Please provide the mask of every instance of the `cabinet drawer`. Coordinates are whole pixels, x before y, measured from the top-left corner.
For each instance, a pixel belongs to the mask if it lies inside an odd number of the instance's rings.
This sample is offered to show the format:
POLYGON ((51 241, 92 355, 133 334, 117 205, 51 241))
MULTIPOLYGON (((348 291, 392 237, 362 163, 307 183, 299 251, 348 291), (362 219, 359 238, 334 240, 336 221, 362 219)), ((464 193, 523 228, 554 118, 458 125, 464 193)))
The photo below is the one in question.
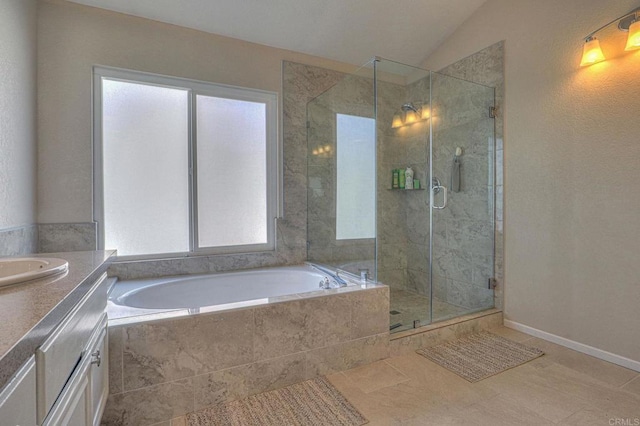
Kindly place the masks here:
POLYGON ((91 290, 36 351, 37 393, 37 405, 38 423, 41 423, 48 413, 82 357, 87 344, 105 312, 107 300, 107 286, 106 274, 103 274, 98 280, 91 290))

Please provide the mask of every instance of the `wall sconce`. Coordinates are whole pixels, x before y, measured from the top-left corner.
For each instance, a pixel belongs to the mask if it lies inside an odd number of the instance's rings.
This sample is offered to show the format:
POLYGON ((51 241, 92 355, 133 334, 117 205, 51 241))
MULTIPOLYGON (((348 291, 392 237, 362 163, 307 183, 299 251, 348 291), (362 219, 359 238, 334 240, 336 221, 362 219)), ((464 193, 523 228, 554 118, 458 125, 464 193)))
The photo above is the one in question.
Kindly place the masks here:
POLYGON ((583 53, 581 66, 588 66, 606 60, 606 59, 600 47, 599 41, 594 35, 604 29, 617 22, 617 26, 620 31, 628 32, 628 36, 625 51, 640 49, 640 8, 636 8, 628 13, 615 19, 591 33, 584 38, 585 44, 583 48, 583 53))
POLYGON ((322 146, 318 146, 316 147, 312 150, 312 154, 315 156, 327 157, 331 155, 332 148, 331 145, 326 145, 322 146))
POLYGON ((430 118, 430 110, 421 103, 419 102, 411 102, 403 104, 401 108, 402 112, 394 115, 392 123, 392 128, 397 128, 413 124, 417 122, 426 120, 430 118))

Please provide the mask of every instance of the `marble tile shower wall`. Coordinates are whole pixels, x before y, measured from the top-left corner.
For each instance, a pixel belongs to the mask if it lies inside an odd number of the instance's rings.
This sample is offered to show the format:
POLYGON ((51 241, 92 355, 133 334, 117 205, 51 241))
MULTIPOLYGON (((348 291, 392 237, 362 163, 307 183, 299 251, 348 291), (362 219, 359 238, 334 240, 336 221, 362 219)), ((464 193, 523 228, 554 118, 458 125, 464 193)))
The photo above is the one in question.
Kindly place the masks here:
MULTIPOLYGON (((407 278, 405 282, 405 288, 423 295, 430 295, 429 276, 429 190, 419 190, 412 192, 401 192, 397 194, 404 199, 405 220, 407 228, 407 278)), ((391 147, 391 151, 399 149, 404 153, 404 164, 400 165, 403 170, 410 165, 414 171, 414 178, 419 179, 421 183, 421 188, 429 188, 429 125, 427 121, 396 129, 389 128, 387 121, 387 132, 391 132, 396 136, 392 143, 396 145, 391 147)), ((410 102, 416 105, 422 104, 428 107, 430 96, 430 81, 428 75, 410 83, 406 87, 405 98, 402 103, 410 102)))
MULTIPOLYGON (((427 174, 427 151, 428 133, 424 125, 417 125, 397 130, 390 127, 394 115, 399 111, 402 104, 409 101, 423 102, 429 99, 428 79, 409 86, 378 80, 377 115, 377 192, 378 280, 393 287, 406 288, 423 293, 428 292, 428 191, 418 191, 411 193, 391 190, 391 170, 398 168, 413 167, 417 178, 424 182, 427 174)), ((375 260, 375 241, 359 240, 350 241, 336 240, 336 180, 336 162, 334 154, 309 155, 308 222, 308 258, 317 262, 342 266, 370 266, 375 260)), ((330 153, 336 153, 336 113, 373 117, 373 82, 370 78, 350 75, 308 105, 308 152, 320 147, 331 147, 330 153)))
POLYGON ((369 78, 350 75, 345 77, 335 86, 308 104, 307 110, 308 130, 308 172, 308 260, 337 266, 357 274, 359 268, 373 269, 373 264, 375 257, 375 239, 345 240, 336 240, 336 192, 338 186, 336 164, 337 141, 336 136, 336 114, 344 114, 362 117, 373 118, 374 106, 373 81, 369 78), (313 155, 320 147, 324 152, 313 155))
POLYGON ((442 300, 469 308, 484 307, 490 304, 492 296, 496 308, 502 308, 504 283, 503 264, 504 252, 502 226, 503 214, 503 136, 504 64, 503 60, 504 44, 500 42, 444 68, 440 73, 474 82, 495 88, 495 103, 498 113, 495 123, 490 120, 470 120, 471 117, 484 116, 488 114, 484 89, 444 77, 435 75, 433 85, 434 110, 444 113, 434 126, 434 175, 450 179, 451 162, 456 145, 466 149, 462 159, 462 192, 451 194, 448 208, 434 213, 434 296, 442 300), (487 257, 493 247, 491 232, 495 232, 495 246, 494 275, 498 283, 494 296, 488 289, 487 280, 491 275, 491 259, 487 257), (495 225, 490 213, 491 185, 495 185, 495 225), (495 153, 487 149, 492 146, 487 142, 495 124, 495 153), (492 179, 491 158, 495 154, 495 183, 492 179))
POLYGON ((388 330, 389 288, 382 286, 373 288, 289 301, 258 307, 211 314, 202 314, 185 318, 128 325, 109 328, 109 354, 110 394, 102 421, 104 425, 139 426, 152 425, 209 406, 282 387, 318 376, 345 370, 387 358, 389 354, 389 334, 388 330))
POLYGON ((397 169, 405 170, 410 165, 414 171, 414 177, 424 183, 428 174, 427 152, 428 142, 428 124, 420 123, 396 129, 391 128, 393 117, 399 112, 402 105, 408 102, 423 102, 429 99, 428 79, 426 84, 416 83, 408 85, 378 84, 378 124, 378 186, 377 190, 378 202, 377 210, 378 218, 378 256, 379 276, 381 281, 391 286, 414 291, 424 294, 428 293, 428 253, 425 249, 429 236, 428 207, 428 191, 392 190, 392 170, 397 169))

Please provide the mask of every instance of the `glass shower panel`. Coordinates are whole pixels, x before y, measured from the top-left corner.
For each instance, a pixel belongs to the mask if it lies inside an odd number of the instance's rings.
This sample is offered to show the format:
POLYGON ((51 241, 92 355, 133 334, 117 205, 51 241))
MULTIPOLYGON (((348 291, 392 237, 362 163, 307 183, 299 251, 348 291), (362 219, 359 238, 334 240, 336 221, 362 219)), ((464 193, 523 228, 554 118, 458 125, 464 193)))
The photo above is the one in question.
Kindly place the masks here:
POLYGON ((373 68, 370 64, 364 66, 356 73, 349 75, 307 104, 307 210, 307 260, 359 275, 361 271, 367 272, 370 279, 376 279, 375 243, 376 212, 375 207, 375 117, 373 68))
POLYGON ((494 89, 437 73, 432 73, 431 93, 432 97, 432 126, 431 165, 434 186, 431 214, 432 258, 432 321, 436 322, 493 307, 494 303, 490 280, 493 276, 494 256, 494 120, 491 116, 491 109, 494 105, 494 89))
POLYGON ((494 89, 396 62, 377 58, 317 97, 307 104, 308 191, 307 260, 359 274, 363 270, 369 271, 369 277, 390 287, 390 328, 392 332, 403 331, 472 312, 493 307, 493 292, 490 288, 494 262, 494 122, 489 114, 494 102, 494 89), (413 174, 411 181, 401 180, 409 169, 413 174))
POLYGON ((378 276, 380 281, 390 287, 390 327, 394 333, 430 323, 429 240, 429 193, 428 189, 429 117, 430 84, 428 71, 388 60, 380 60, 376 62, 378 170, 377 203, 378 276), (404 175, 408 167, 413 170, 413 179, 420 182, 417 189, 402 189, 410 186, 399 181, 394 184, 394 171, 404 175))

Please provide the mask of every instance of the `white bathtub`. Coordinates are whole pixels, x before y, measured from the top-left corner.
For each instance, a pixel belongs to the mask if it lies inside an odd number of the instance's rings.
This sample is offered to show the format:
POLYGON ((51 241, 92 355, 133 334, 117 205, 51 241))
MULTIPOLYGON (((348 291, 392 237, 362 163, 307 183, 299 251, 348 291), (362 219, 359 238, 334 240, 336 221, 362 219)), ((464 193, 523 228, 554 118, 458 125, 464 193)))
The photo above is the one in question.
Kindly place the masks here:
MULTIPOLYGON (((268 303, 269 299, 319 290, 319 284, 327 275, 308 265, 280 267, 193 276, 119 281, 115 286, 109 297, 111 304, 125 307, 149 310, 186 309, 195 309, 216 306, 235 307, 231 305, 245 306, 263 303, 268 303)), ((347 280, 349 285, 360 284, 351 280, 347 280)))

